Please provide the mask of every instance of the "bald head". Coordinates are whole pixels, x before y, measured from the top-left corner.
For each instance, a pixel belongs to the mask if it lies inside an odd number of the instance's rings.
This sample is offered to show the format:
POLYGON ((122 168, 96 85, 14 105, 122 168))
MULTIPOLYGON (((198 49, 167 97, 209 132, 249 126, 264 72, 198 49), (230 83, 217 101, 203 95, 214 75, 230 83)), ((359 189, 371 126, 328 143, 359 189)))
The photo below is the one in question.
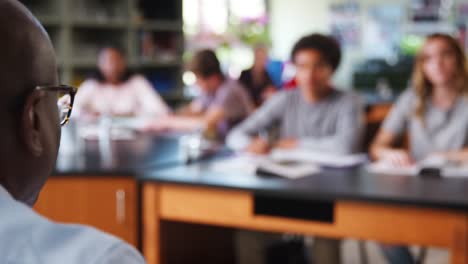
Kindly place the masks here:
POLYGON ((0 0, 0 36, 2 40, 0 43, 0 94, 3 99, 7 99, 32 90, 37 85, 55 84, 57 81, 55 55, 49 37, 43 28, 34 16, 21 4, 16 0, 0 0))
POLYGON ((0 0, 0 119, 2 123, 0 129, 0 184, 5 188, 17 199, 30 204, 34 201, 54 166, 57 155, 60 138, 60 130, 57 105, 57 95, 52 92, 38 91, 34 87, 48 85, 56 85, 58 80, 56 68, 55 55, 49 37, 41 25, 27 9, 16 0, 0 0))

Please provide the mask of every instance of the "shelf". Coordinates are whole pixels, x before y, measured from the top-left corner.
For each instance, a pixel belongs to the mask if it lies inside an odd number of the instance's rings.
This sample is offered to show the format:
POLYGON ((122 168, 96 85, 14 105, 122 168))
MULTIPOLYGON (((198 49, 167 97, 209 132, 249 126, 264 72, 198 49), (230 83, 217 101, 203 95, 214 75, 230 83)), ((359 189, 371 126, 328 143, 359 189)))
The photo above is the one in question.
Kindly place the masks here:
POLYGON ((58 27, 60 26, 62 22, 60 17, 56 16, 46 15, 36 15, 37 18, 41 23, 44 27, 49 27, 51 26, 58 27))
POLYGON ((149 61, 141 61, 135 65, 138 67, 145 68, 151 68, 170 67, 178 67, 182 65, 184 63, 180 60, 163 61, 161 60, 153 60, 149 61))
POLYGON ((58 69, 60 69, 64 67, 65 66, 63 60, 62 60, 58 58, 57 57, 56 64, 58 69))
POLYGON ((173 0, 168 2, 146 1, 153 6, 161 6, 157 9, 147 9, 149 15, 157 15, 153 20, 138 14, 142 11, 137 8, 139 0, 107 0, 103 1, 89 0, 20 0, 32 11, 43 25, 49 34, 56 50, 61 81, 68 83, 80 83, 87 73, 95 71, 97 67, 97 56, 99 49, 105 46, 113 45, 123 50, 127 56, 130 69, 147 74, 156 74, 162 72, 174 83, 174 91, 180 88, 175 86, 180 83, 180 73, 183 66, 182 54, 183 40, 182 0, 173 0), (143 53, 143 37, 150 34, 153 39, 154 53, 143 53), (143 58, 143 54, 148 56, 143 58))
POLYGON ((123 20, 85 20, 79 19, 81 20, 74 20, 71 25, 76 28, 83 28, 102 29, 120 29, 124 30, 128 28, 128 24, 123 20))
POLYGON ((133 25, 138 29, 140 29, 148 31, 171 31, 182 32, 183 27, 183 23, 182 21, 178 21, 158 20, 154 20, 150 21, 145 21, 141 23, 137 23, 133 25))
POLYGON ((77 68, 97 68, 97 63, 96 58, 85 58, 81 59, 74 59, 70 62, 70 66, 77 68))

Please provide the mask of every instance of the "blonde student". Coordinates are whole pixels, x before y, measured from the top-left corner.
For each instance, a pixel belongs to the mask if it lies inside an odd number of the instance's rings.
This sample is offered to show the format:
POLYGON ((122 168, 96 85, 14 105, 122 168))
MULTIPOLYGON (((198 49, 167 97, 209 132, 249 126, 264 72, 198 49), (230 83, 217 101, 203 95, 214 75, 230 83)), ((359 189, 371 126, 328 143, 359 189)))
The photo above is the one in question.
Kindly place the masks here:
MULTIPOLYGON (((395 166, 407 166, 431 156, 436 155, 444 159, 462 161, 468 158, 468 75, 466 58, 463 50, 457 40, 446 34, 433 34, 428 37, 418 55, 414 67, 412 87, 406 90, 397 101, 383 124, 371 147, 371 155, 376 160, 390 163, 395 166), (397 147, 396 143, 404 136, 408 136, 409 144, 408 148, 397 147)), ((384 246, 384 252, 391 263, 416 263, 406 247, 384 246)))

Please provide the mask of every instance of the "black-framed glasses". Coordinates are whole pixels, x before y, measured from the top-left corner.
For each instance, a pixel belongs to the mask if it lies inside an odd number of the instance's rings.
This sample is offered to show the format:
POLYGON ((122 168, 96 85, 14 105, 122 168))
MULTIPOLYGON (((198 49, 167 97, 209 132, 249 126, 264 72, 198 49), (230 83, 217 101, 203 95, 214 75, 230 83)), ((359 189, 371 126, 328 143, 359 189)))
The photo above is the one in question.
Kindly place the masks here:
POLYGON ((77 89, 74 87, 66 85, 57 85, 49 86, 37 86, 35 90, 48 91, 57 92, 57 105, 59 113, 60 125, 62 126, 68 123, 70 118, 77 89))

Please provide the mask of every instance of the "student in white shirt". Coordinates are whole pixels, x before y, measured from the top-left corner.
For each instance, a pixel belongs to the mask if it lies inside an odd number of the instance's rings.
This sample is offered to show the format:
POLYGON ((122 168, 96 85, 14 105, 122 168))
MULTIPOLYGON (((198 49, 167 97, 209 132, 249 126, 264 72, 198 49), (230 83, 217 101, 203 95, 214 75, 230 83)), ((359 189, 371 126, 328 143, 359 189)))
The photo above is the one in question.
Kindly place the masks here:
POLYGON ((85 81, 79 88, 75 103, 74 116, 83 119, 92 120, 104 114, 112 116, 120 116, 133 117, 140 116, 155 117, 167 115, 170 111, 170 109, 148 81, 143 76, 136 74, 132 74, 128 71, 125 59, 121 51, 114 47, 107 47, 101 50, 98 59, 98 72, 96 76, 85 81))
POLYGON ((15 264, 34 264, 38 263, 57 264, 111 264, 140 264, 145 262, 141 255, 133 248, 121 240, 92 228, 76 225, 58 224, 50 221, 34 212, 31 207, 55 165, 60 139, 60 129, 61 121, 57 104, 57 89, 73 89, 57 87, 58 77, 54 51, 46 32, 29 11, 17 0, 0 0, 0 35, 2 40, 0 44, 0 119, 2 123, 0 131, 0 204, 0 263, 15 264))

